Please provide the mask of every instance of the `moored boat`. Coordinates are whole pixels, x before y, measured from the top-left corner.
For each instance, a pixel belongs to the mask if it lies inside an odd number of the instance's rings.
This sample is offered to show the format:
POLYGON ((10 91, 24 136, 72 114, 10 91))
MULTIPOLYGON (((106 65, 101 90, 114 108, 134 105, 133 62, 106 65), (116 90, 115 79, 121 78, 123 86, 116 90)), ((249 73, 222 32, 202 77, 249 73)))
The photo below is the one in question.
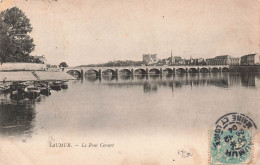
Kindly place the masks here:
POLYGON ((64 89, 68 89, 68 84, 64 82, 61 83, 61 88, 64 89))
POLYGON ((24 89, 29 85, 25 82, 13 82, 10 86, 9 90, 11 91, 11 92, 16 90, 19 89, 24 89))
POLYGON ((36 99, 40 94, 40 89, 36 87, 32 86, 29 86, 25 88, 25 95, 28 99, 32 100, 30 99, 36 99))
POLYGON ((61 89, 61 83, 58 81, 54 82, 49 83, 50 88, 53 90, 60 91, 61 89))
POLYGON ((10 97, 11 100, 20 100, 25 99, 25 91, 21 88, 19 88, 11 92, 10 97))
POLYGON ((40 94, 47 96, 51 95, 50 89, 51 89, 49 85, 47 84, 49 83, 43 82, 39 82, 36 84, 37 88, 41 89, 40 90, 40 94))
POLYGON ((0 86, 0 92, 6 92, 10 90, 10 85, 2 85, 4 86, 0 86))

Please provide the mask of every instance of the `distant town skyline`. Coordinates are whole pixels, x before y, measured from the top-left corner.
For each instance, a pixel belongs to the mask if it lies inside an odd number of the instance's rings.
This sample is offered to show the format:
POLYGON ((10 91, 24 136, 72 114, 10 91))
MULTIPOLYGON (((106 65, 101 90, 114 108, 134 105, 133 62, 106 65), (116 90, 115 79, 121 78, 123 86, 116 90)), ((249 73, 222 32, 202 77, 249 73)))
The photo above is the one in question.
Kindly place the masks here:
POLYGON ((142 55, 150 53, 157 54, 159 58, 163 59, 171 56, 171 49, 173 56, 180 56, 183 58, 200 58, 212 58, 219 55, 230 55, 234 57, 240 57, 247 54, 255 53, 259 53, 259 2, 256 0, 249 1, 239 0, 214 0, 210 1, 202 0, 197 1, 191 0, 187 1, 179 0, 149 1, 143 0, 121 1, 115 0, 109 1, 81 0, 75 1, 71 0, 50 2, 46 1, 20 0, 2 1, 0 10, 4 10, 16 6, 25 12, 26 16, 30 19, 33 29, 32 36, 36 45, 35 51, 30 55, 45 55, 48 63, 57 65, 61 62, 65 61, 68 65, 73 66, 88 64, 96 64, 116 60, 129 60, 142 61, 142 55))

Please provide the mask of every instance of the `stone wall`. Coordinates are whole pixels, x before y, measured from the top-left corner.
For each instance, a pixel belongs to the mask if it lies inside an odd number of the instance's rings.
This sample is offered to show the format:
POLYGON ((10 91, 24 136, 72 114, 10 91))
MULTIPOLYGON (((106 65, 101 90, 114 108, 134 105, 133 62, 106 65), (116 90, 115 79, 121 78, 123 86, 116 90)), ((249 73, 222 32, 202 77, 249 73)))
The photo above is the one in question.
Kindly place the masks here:
POLYGON ((37 71, 35 70, 41 71, 46 70, 46 64, 30 63, 1 63, 0 67, 0 71, 37 71))

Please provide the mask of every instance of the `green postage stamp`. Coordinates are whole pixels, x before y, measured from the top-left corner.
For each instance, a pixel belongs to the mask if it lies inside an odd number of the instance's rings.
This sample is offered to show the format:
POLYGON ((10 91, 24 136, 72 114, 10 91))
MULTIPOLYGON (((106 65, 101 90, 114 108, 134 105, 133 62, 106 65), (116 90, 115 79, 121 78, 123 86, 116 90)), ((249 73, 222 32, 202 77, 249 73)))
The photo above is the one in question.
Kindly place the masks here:
POLYGON ((210 165, 234 164, 247 164, 253 161, 253 149, 254 149, 253 137, 254 129, 258 129, 252 119, 247 116, 243 114, 235 113, 230 113, 223 116, 216 121, 215 126, 215 130, 209 130, 209 159, 210 165))

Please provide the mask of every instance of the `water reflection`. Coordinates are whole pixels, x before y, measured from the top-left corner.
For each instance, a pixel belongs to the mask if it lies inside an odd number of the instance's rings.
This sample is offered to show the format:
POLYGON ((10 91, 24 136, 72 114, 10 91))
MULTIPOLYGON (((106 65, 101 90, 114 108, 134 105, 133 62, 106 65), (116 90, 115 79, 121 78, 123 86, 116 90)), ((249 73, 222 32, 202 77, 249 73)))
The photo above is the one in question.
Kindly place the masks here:
POLYGON ((233 86, 241 86, 254 88, 256 85, 256 78, 260 79, 258 73, 190 73, 186 74, 178 73, 180 74, 152 75, 137 75, 133 76, 129 75, 122 75, 118 77, 114 76, 103 76, 100 78, 96 77, 92 77, 86 76, 85 79, 90 82, 97 82, 98 79, 99 83, 111 86, 115 86, 122 87, 132 85, 143 85, 143 89, 144 93, 153 92, 157 91, 159 85, 160 86, 175 88, 180 88, 184 86, 214 86, 222 88, 229 88, 233 86))
POLYGON ((31 137, 35 123, 36 111, 36 103, 39 104, 43 100, 50 95, 50 91, 47 96, 46 93, 42 93, 39 97, 29 97, 23 92, 19 92, 3 91, 5 92, 0 92, 0 135, 3 136, 13 136, 28 135, 25 137, 31 137))
POLYGON ((120 79, 123 80, 129 80, 134 77, 130 75, 120 75, 120 79))
POLYGON ((97 75, 93 75, 91 76, 86 76, 86 79, 90 82, 94 82, 102 78, 95 76, 97 75))
POLYGON ((250 73, 246 74, 241 74, 241 80, 242 86, 253 87, 255 87, 255 76, 257 75, 250 73))
POLYGON ((0 134, 4 136, 15 136, 23 134, 28 134, 28 135, 32 133, 32 129, 34 126, 35 117, 36 113, 35 106, 35 101, 28 101, 30 100, 24 101, 11 101, 9 100, 10 96, 7 96, 11 94, 2 94, 0 98, 1 98, 0 103, 0 134))
POLYGON ((144 93, 156 92, 158 88, 156 84, 152 84, 152 83, 145 82, 143 85, 143 89, 144 93))

